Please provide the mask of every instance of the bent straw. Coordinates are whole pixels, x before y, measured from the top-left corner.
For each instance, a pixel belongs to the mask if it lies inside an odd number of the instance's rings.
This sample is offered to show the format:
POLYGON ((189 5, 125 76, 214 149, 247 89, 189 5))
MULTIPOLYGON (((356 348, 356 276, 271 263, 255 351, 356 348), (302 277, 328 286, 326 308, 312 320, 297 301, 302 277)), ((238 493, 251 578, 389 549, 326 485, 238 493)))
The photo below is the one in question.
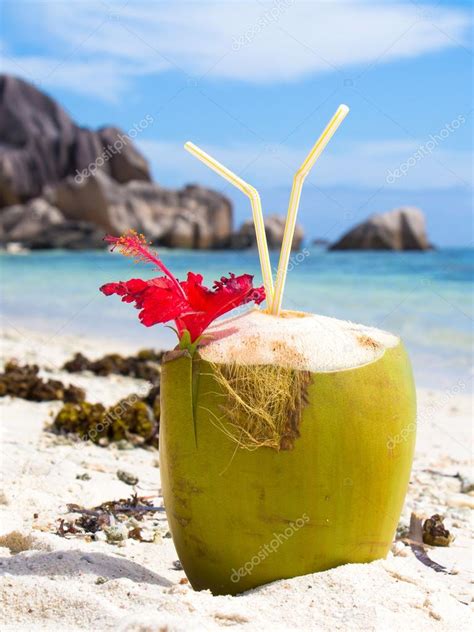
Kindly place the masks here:
POLYGON ((299 203, 303 185, 306 177, 325 148, 331 138, 350 110, 346 105, 341 104, 295 174, 291 191, 285 227, 279 261, 273 302, 271 306, 271 313, 278 316, 280 312, 288 267, 288 265, 295 229, 299 203))
POLYGON ((185 143, 184 148, 221 176, 227 180, 244 193, 250 200, 252 210, 262 274, 268 307, 272 306, 274 293, 272 273, 269 254, 265 230, 261 202, 260 197, 256 189, 243 180, 193 143, 189 141, 185 143))

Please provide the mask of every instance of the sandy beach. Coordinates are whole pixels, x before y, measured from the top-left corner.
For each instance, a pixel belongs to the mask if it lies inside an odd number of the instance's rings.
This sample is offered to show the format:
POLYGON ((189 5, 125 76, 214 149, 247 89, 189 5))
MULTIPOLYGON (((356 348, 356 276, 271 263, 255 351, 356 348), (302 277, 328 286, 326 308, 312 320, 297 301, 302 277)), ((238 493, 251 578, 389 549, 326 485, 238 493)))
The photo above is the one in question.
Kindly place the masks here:
MULTIPOLYGON (((470 629, 472 613, 471 511, 474 505, 473 478, 470 472, 472 403, 468 384, 458 380, 443 391, 422 389, 418 393, 418 431, 416 455, 407 498, 399 527, 399 536, 405 535, 413 510, 426 517, 439 512, 455 538, 450 547, 425 547, 429 558, 447 570, 440 573, 424 564, 401 539, 395 540, 388 558, 365 565, 347 565, 320 573, 275 582, 235 597, 214 597, 209 591, 194 592, 181 570, 162 510, 146 522, 152 543, 130 539, 114 544, 102 538, 57 535, 59 520, 68 518, 68 503, 90 508, 104 502, 129 497, 133 492, 152 499, 154 506, 162 506, 157 449, 121 449, 74 442, 44 430, 54 413, 60 409, 61 402, 32 402, 7 396, 0 399, 2 432, 0 515, 1 622, 3 630, 108 630, 173 631, 234 629, 251 630, 390 630, 457 631, 470 629), (117 470, 126 470, 139 480, 132 486, 117 478, 117 470)), ((116 375, 69 374, 59 368, 78 350, 92 359, 110 351, 133 352, 137 348, 58 334, 52 339, 38 333, 9 329, 2 337, 3 358, 39 364, 42 375, 85 388, 87 401, 112 404, 131 393, 146 392, 146 382, 116 375)))
POLYGON ((473 291, 474 265, 472 149, 472 15, 466 0, 436 2, 244 0, 171 2, 12 0, 2 3, 0 94, 0 265, 2 270, 0 356, 0 632, 449 632, 474 631, 473 291))

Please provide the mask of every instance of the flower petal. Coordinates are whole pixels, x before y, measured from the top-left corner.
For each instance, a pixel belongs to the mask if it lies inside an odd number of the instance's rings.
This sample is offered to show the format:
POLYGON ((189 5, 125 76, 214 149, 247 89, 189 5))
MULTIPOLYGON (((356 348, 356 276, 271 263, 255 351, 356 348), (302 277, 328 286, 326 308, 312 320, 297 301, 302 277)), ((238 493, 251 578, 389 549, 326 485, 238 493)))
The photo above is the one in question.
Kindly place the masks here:
POLYGON ((253 275, 245 274, 238 276, 231 273, 228 278, 224 277, 214 283, 213 291, 202 285, 202 276, 191 273, 188 273, 188 277, 186 282, 182 283, 192 308, 196 311, 203 311, 212 316, 212 320, 225 313, 243 304, 253 301, 258 305, 265 299, 265 294, 263 288, 254 288, 252 283, 253 279, 253 275))
POLYGON ((135 307, 140 310, 139 318, 144 325, 149 326, 174 320, 180 336, 188 329, 192 343, 196 341, 212 321, 234 308, 252 301, 259 305, 266 297, 263 287, 253 288, 253 277, 248 274, 237 276, 231 273, 229 277, 223 277, 214 283, 213 290, 203 286, 203 275, 188 272, 186 281, 180 282, 166 267, 156 253, 150 249, 144 236, 131 231, 120 237, 106 236, 106 241, 119 249, 121 253, 133 257, 138 261, 143 261, 155 264, 165 275, 150 280, 132 279, 128 281, 104 284, 100 289, 106 296, 117 294, 125 303, 135 303, 135 307))
POLYGON ((132 279, 125 282, 108 283, 100 287, 100 291, 107 296, 114 294, 116 294, 122 297, 122 301, 128 303, 135 302, 138 308, 144 292, 148 287, 148 282, 138 279, 132 279))
POLYGON ((229 278, 223 277, 219 281, 215 282, 213 291, 202 285, 203 275, 188 272, 187 281, 181 284, 188 298, 191 307, 190 311, 180 316, 183 326, 190 331, 192 340, 201 335, 213 320, 239 306, 252 301, 259 305, 265 298, 264 288, 254 288, 252 283, 253 277, 247 273, 238 277, 231 273, 229 278))
POLYGON ((107 296, 114 294, 121 296, 123 302, 131 303, 135 302, 135 307, 141 310, 139 317, 144 325, 149 326, 159 323, 164 323, 177 318, 184 310, 189 309, 189 305, 172 280, 166 277, 158 277, 147 281, 139 279, 133 279, 123 282, 105 284, 99 289, 107 296))

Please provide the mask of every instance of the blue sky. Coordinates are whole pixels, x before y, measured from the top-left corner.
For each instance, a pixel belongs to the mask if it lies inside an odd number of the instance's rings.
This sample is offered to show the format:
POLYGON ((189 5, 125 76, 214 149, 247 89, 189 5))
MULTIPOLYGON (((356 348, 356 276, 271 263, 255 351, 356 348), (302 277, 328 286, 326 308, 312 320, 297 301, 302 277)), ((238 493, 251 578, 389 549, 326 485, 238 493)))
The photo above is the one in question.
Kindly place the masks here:
POLYGON ((348 104, 352 110, 306 182, 299 216, 309 235, 333 239, 368 214, 402 205, 420 205, 426 213, 431 239, 441 245, 472 243, 471 195, 472 81, 472 16, 469 2, 300 2, 296 0, 199 2, 55 1, 3 0, 2 11, 3 70, 33 81, 63 104, 76 121, 91 128, 113 123, 127 131, 149 114, 154 121, 135 138, 151 162, 155 179, 164 186, 178 186, 194 181, 222 190, 235 201, 237 223, 249 216, 247 200, 181 149, 185 141, 191 139, 261 190, 265 212, 285 212, 293 173, 340 102, 348 104))

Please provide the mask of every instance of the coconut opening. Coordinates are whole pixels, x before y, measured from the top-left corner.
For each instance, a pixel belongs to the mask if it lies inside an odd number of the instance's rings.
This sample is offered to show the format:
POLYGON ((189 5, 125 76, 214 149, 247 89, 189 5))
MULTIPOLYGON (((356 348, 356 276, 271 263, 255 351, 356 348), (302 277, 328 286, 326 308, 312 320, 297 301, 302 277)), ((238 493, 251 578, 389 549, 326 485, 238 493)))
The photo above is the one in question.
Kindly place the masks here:
POLYGON ((399 337, 384 331, 363 325, 324 316, 300 312, 287 311, 278 316, 274 316, 262 310, 254 309, 243 314, 217 322, 207 330, 205 339, 200 348, 200 354, 203 359, 216 364, 257 365, 279 366, 288 369, 313 372, 326 372, 352 369, 375 361, 381 357, 387 348, 395 347, 399 342, 399 337))
POLYGON ((256 309, 239 316, 220 321, 208 330, 205 341, 199 348, 200 356, 211 364, 222 395, 219 415, 212 414, 212 421, 240 447, 248 449, 267 447, 277 450, 291 449, 300 434, 299 430, 311 373, 346 370, 365 365, 380 358, 386 349, 397 345, 399 340, 396 336, 380 330, 349 322, 302 312, 285 311, 278 317, 256 309))

